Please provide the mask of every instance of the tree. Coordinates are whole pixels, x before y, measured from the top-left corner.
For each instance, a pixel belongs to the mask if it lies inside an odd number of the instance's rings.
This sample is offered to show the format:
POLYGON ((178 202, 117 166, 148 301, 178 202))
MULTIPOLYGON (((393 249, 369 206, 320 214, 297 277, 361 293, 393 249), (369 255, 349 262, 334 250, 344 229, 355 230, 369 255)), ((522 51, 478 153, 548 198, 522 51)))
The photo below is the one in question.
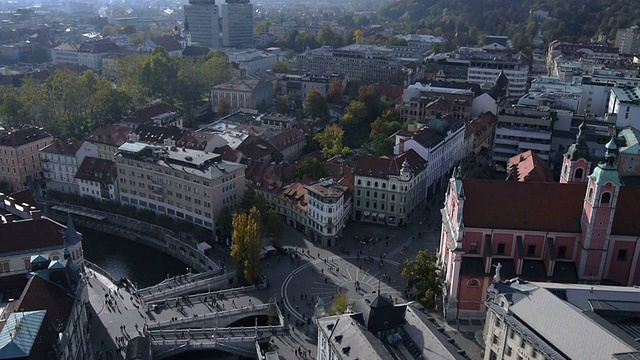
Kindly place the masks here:
POLYGON ((362 44, 364 33, 362 30, 359 29, 354 32, 353 38, 356 44, 362 44))
POLYGON ((305 176, 311 179, 316 180, 330 176, 329 174, 326 163, 316 159, 312 157, 308 157, 301 163, 300 163, 296 169, 296 175, 301 178, 305 176))
POLYGON ((125 91, 132 99, 135 106, 142 106, 148 104, 151 97, 149 89, 147 88, 143 79, 141 70, 146 57, 142 55, 131 55, 117 61, 116 82, 119 88, 125 91))
POLYGON ((368 111, 366 106, 363 102, 356 100, 352 100, 346 108, 345 113, 341 119, 340 124, 348 131, 352 130, 358 127, 365 122, 368 117, 368 111))
POLYGON ((261 214, 263 227, 265 229, 265 233, 270 235, 270 241, 272 245, 278 247, 282 246, 282 240, 284 233, 284 228, 283 221, 274 209, 268 209, 265 213, 261 214))
POLYGON ((415 259, 405 261, 401 273, 415 290, 419 301, 425 305, 431 307, 435 307, 436 303, 436 297, 441 291, 437 269, 437 255, 428 253, 426 250, 422 250, 417 255, 415 259))
POLYGON ((286 61, 278 61, 275 63, 274 64, 272 69, 274 73, 287 73, 288 71, 288 62, 286 61))
POLYGON ((312 89, 308 93, 305 99, 305 112, 309 117, 313 119, 317 119, 322 118, 328 114, 328 107, 325 99, 319 91, 312 89))
POLYGON ((343 143, 344 130, 339 125, 335 124, 331 124, 326 127, 322 132, 317 133, 313 138, 318 141, 322 149, 322 153, 326 158, 330 158, 334 156, 342 153, 344 148, 343 143))
POLYGON ((161 98, 164 100, 169 101, 174 93, 177 75, 176 68, 172 64, 171 60, 168 53, 164 47, 158 46, 153 49, 150 56, 143 61, 142 66, 142 79, 152 96, 161 98))
POLYGON ((252 208, 248 214, 244 213, 237 213, 233 215, 233 234, 232 238, 233 242, 231 254, 235 267, 238 280, 242 283, 253 285, 259 274, 259 261, 262 244, 262 234, 260 225, 260 213, 256 208, 252 208))
POLYGON ((266 212, 268 208, 268 204, 264 197, 255 191, 255 189, 249 186, 247 186, 242 196, 239 207, 239 212, 249 212, 252 208, 256 208, 259 212, 266 212))
POLYGON ((331 46, 335 47, 339 47, 342 43, 342 39, 336 35, 330 27, 325 27, 320 30, 316 36, 316 40, 319 44, 331 46))
POLYGON ((289 112, 290 103, 291 99, 289 95, 277 95, 274 102, 275 106, 277 112, 283 114, 288 114, 289 112))
POLYGON ((328 101, 335 104, 339 103, 342 99, 343 92, 344 90, 342 82, 338 79, 333 79, 330 84, 328 90, 327 101, 328 101))
POLYGON ((0 112, 4 119, 4 126, 10 128, 15 127, 19 127, 25 124, 24 122, 25 118, 23 115, 24 109, 22 100, 20 96, 13 92, 6 92, 3 96, 1 101, 0 112))
POLYGON ((216 222, 218 236, 219 234, 224 240, 232 233, 233 227, 233 215, 229 207, 223 207, 219 216, 216 222))
POLYGON ((408 43, 406 39, 395 37, 391 37, 385 42, 385 46, 387 47, 400 46, 408 46, 408 43))
POLYGON ((351 304, 348 297, 346 293, 342 293, 335 295, 333 298, 332 305, 332 309, 328 312, 332 315, 342 314, 345 313, 348 308, 351 304))

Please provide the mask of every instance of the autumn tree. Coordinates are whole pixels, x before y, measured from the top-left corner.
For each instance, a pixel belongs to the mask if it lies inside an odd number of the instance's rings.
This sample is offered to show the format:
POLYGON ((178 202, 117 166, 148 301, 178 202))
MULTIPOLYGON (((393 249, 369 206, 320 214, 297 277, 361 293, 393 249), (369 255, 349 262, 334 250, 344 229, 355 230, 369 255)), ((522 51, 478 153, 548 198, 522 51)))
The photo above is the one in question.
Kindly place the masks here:
POLYGON ((344 131, 339 125, 335 124, 331 124, 326 127, 323 131, 318 133, 314 136, 314 140, 318 141, 321 147, 323 155, 327 158, 330 158, 334 156, 342 153, 348 151, 343 145, 343 141, 344 131))
POLYGON ((329 176, 329 174, 326 163, 317 159, 313 157, 308 157, 297 166, 296 171, 296 175, 301 178, 305 176, 311 179, 316 180, 329 176))
POLYGON ((441 292, 438 273, 437 272, 437 256, 425 250, 419 252, 414 260, 407 260, 403 265, 401 273, 415 290, 419 301, 429 307, 435 307, 436 303, 436 298, 441 292))
POLYGON ((313 119, 318 119, 322 118, 328 114, 328 107, 325 99, 323 95, 318 91, 312 88, 308 93, 305 99, 305 111, 306 115, 313 119))
POLYGON ((346 108, 345 113, 341 119, 340 124, 348 131, 359 127, 361 124, 365 123, 368 116, 368 111, 366 106, 363 102, 356 100, 352 100, 346 108))
POLYGON ((352 305, 346 293, 342 293, 335 295, 333 298, 332 304, 332 308, 333 309, 329 310, 329 314, 334 315, 341 314, 345 313, 349 306, 352 305))
POLYGON ((274 73, 287 73, 288 71, 288 62, 286 61, 279 61, 275 62, 272 69, 274 73))
POLYGON ((235 213, 232 220, 233 230, 231 256, 234 263, 238 280, 244 284, 254 284, 259 274, 259 262, 262 245, 262 233, 260 223, 260 216, 259 212, 256 208, 252 208, 249 213, 235 213))
POLYGON ((331 81, 331 82, 328 89, 327 101, 335 104, 339 103, 342 99, 343 91, 344 93, 344 88, 342 83, 339 79, 335 79, 331 81))

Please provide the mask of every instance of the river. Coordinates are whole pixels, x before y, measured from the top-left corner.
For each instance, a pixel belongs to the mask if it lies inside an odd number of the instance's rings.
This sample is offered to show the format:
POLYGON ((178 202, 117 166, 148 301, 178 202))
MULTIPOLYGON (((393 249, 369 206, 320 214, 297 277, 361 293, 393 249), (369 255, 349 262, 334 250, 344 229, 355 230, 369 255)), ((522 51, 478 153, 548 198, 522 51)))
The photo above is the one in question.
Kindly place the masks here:
POLYGON ((77 230, 83 234, 83 245, 84 255, 87 260, 99 266, 108 272, 116 279, 127 276, 139 288, 150 286, 158 283, 167 277, 185 273, 187 268, 184 263, 158 250, 136 243, 132 241, 86 228, 81 228, 77 230))

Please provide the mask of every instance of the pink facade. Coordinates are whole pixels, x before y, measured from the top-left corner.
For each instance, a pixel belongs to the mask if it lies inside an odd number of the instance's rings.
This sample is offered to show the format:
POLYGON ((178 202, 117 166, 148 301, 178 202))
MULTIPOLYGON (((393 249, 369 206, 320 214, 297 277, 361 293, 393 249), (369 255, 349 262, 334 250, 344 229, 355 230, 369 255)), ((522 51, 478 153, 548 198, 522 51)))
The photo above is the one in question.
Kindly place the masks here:
POLYGON ((456 173, 450 181, 442 212, 440 256, 443 272, 445 316, 449 319, 472 316, 471 312, 483 311, 486 291, 493 280, 496 264, 501 264, 501 280, 517 277, 532 281, 541 281, 595 283, 612 283, 627 286, 640 284, 640 226, 628 217, 637 217, 637 204, 640 199, 640 186, 622 186, 618 178, 613 150, 608 148, 609 157, 599 164, 585 182, 571 180, 564 183, 526 183, 460 178, 456 173))

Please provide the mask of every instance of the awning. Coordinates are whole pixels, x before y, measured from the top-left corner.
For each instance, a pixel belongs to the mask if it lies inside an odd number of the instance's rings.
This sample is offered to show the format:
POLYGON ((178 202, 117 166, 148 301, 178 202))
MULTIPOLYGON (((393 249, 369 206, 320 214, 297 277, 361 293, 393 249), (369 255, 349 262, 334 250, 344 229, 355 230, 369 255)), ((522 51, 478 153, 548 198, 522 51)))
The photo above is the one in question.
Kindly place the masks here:
POLYGON ((383 214, 378 214, 378 218, 380 219, 384 219, 385 217, 385 215, 383 214))
POLYGON ((364 212, 363 216, 364 215, 366 217, 370 216, 370 213, 368 212, 364 212))
POLYGON ((212 248, 208 243, 204 242, 201 242, 197 244, 197 248, 200 252, 204 253, 208 250, 212 248))

